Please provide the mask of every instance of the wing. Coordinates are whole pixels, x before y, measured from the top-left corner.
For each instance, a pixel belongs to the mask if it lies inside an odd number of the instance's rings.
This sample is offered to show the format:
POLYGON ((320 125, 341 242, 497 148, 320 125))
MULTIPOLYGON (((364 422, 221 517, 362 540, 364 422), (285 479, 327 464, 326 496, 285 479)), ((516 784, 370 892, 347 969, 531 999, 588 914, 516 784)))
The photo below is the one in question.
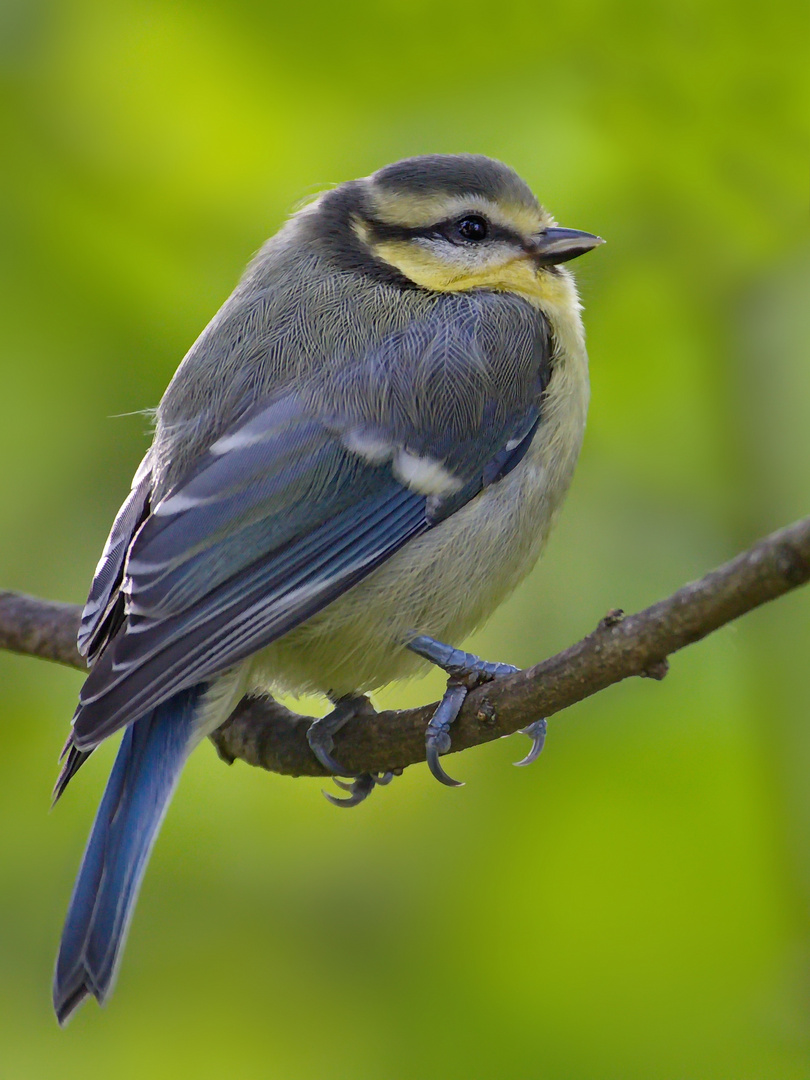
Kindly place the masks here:
POLYGON ((499 370, 479 318, 463 303, 454 324, 452 307, 388 340, 357 362, 337 366, 321 384, 309 382, 259 404, 203 454, 181 482, 150 509, 148 496, 137 513, 132 495, 117 519, 100 583, 93 586, 95 641, 107 624, 96 613, 122 603, 126 612, 99 656, 82 691, 71 740, 83 752, 181 690, 213 676, 277 639, 344 593, 411 540, 437 524, 514 467, 527 450, 540 419, 541 396, 550 375, 548 339, 543 319, 526 304, 518 308, 522 321, 508 340, 507 371, 499 370), (125 522, 136 529, 123 567, 117 561, 125 522), (111 583, 120 576, 120 602, 111 583))
POLYGON ((130 493, 118 513, 96 569, 88 598, 82 613, 77 642, 80 654, 88 657, 88 663, 92 663, 101 649, 120 626, 124 616, 124 602, 120 590, 127 553, 135 532, 147 515, 152 478, 150 453, 146 454, 134 476, 130 493))

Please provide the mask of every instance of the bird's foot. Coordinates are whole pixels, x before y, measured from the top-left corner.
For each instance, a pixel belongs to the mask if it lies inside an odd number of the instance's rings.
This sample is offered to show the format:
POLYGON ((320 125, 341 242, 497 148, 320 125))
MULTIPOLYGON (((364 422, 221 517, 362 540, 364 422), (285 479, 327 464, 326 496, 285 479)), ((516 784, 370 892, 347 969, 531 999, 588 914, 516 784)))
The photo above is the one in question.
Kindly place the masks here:
POLYGON ((468 692, 467 686, 451 677, 448 681, 446 690, 426 729, 426 760, 432 775, 439 781, 448 786, 463 786, 463 782, 458 781, 449 776, 443 768, 439 760, 440 755, 449 752, 451 747, 450 727, 456 719, 468 692))
POLYGON ((348 695, 334 701, 334 709, 324 717, 313 722, 307 730, 306 735, 311 749, 320 763, 332 774, 347 777, 356 781, 366 774, 354 774, 348 771, 336 761, 332 755, 334 747, 334 735, 351 720, 364 714, 375 711, 369 699, 362 695, 354 696, 348 695))
MULTIPOLYGON (((509 664, 486 661, 475 655, 452 647, 425 635, 418 635, 408 642, 407 647, 446 671, 450 675, 445 693, 426 730, 426 757, 429 769, 434 777, 446 786, 463 786, 460 782, 451 778, 441 766, 439 757, 451 749, 450 728, 457 717, 469 691, 485 682, 517 672, 518 668, 509 664)), ((529 756, 534 753, 534 746, 529 756)))
POLYGON ((358 775, 350 785, 335 778, 334 782, 345 791, 350 793, 348 798, 341 798, 324 791, 324 796, 329 802, 338 807, 348 808, 358 805, 368 797, 376 786, 385 786, 393 779, 394 773, 389 771, 381 774, 365 773, 358 775))

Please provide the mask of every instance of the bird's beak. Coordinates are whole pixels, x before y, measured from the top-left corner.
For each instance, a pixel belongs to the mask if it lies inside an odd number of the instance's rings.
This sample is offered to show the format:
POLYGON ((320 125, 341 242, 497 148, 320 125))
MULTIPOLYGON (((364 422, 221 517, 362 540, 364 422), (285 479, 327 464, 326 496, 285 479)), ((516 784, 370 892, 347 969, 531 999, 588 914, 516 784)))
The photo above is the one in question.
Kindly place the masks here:
POLYGON ((550 227, 531 240, 526 247, 527 253, 539 267, 562 263, 573 259, 604 243, 603 239, 591 233, 568 228, 550 227))

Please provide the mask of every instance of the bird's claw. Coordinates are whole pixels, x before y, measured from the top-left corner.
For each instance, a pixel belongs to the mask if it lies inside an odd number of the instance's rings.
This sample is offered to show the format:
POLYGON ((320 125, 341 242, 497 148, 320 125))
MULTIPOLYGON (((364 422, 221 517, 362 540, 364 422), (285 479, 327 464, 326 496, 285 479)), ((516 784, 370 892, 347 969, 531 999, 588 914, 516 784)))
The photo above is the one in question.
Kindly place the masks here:
POLYGON ((307 737, 311 750, 317 759, 327 771, 334 775, 352 778, 357 776, 346 769, 336 761, 330 752, 334 746, 334 742, 331 736, 322 737, 316 732, 314 737, 310 737, 311 727, 307 732, 307 737))
POLYGON ((454 787, 464 786, 463 782, 458 781, 449 776, 442 766, 439 760, 439 755, 448 752, 451 746, 450 735, 443 731, 435 736, 428 736, 426 743, 426 760, 430 771, 434 778, 447 786, 454 787))
POLYGON ((524 728, 520 729, 520 733, 527 735, 532 739, 532 745, 527 755, 519 761, 513 763, 515 766, 520 767, 529 765, 536 761, 543 749, 547 732, 547 722, 545 718, 541 718, 524 728))
POLYGON ((335 784, 345 791, 350 792, 350 797, 343 799, 323 790, 324 797, 333 805, 343 808, 349 808, 358 805, 368 797, 376 785, 385 786, 393 779, 392 771, 381 774, 364 773, 358 775, 350 785, 336 778, 334 780, 335 784))
POLYGON ((444 695, 426 729, 426 760, 431 773, 439 782, 452 787, 464 786, 461 782, 455 780, 448 775, 440 764, 439 755, 449 752, 451 748, 451 740, 449 729, 459 713, 467 694, 467 688, 463 683, 451 678, 448 682, 444 695))
POLYGON ((343 728, 352 719, 367 712, 374 712, 373 706, 365 696, 346 696, 335 701, 333 711, 320 719, 312 722, 306 732, 307 740, 314 755, 320 763, 329 773, 355 779, 361 774, 352 773, 342 766, 331 754, 334 747, 334 734, 343 728))

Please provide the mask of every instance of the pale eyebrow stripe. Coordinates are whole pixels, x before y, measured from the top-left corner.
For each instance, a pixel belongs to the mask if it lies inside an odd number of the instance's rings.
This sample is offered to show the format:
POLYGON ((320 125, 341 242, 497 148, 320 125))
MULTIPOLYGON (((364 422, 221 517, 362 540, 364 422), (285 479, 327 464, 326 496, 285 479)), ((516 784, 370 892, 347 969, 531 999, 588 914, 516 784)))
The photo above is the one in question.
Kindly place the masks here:
POLYGON ((448 197, 439 195, 417 196, 405 193, 383 193, 371 190, 374 217, 385 224, 395 226, 426 227, 438 221, 445 221, 466 213, 481 212, 494 224, 531 235, 552 222, 540 209, 535 210, 525 206, 509 206, 509 213, 504 213, 500 205, 485 197, 473 194, 448 197))

